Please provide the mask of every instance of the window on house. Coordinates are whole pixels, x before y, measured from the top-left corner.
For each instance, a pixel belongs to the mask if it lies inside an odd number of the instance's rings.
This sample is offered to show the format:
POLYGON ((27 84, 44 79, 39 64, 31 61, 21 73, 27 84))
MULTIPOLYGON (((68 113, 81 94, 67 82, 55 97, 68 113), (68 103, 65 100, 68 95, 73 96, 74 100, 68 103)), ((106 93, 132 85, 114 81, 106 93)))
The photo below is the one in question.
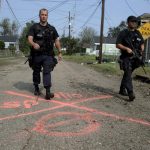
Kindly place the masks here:
POLYGON ((10 46, 16 46, 12 43, 10 44, 8 45, 10 46))
POLYGON ((100 45, 97 45, 96 48, 96 50, 100 50, 100 45))

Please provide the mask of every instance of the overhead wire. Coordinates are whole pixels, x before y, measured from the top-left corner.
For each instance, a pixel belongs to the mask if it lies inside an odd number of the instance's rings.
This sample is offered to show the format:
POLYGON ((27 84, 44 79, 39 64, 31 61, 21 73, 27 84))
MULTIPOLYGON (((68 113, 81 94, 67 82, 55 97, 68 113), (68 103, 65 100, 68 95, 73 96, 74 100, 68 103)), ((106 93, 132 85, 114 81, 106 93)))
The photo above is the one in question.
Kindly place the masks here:
POLYGON ((85 22, 80 28, 86 27, 85 26, 92 18, 96 12, 102 1, 100 1, 92 13, 85 22))
POLYGON ((137 16, 137 14, 132 8, 128 2, 129 1, 125 0, 125 2, 130 10, 137 16))
POLYGON ((6 2, 12 14, 16 20, 20 28, 21 27, 22 27, 14 12, 11 6, 10 7, 10 2, 9 4, 8 0, 6 0, 6 2))
MULTIPOLYGON (((60 3, 49 9, 47 10, 50 12, 54 11, 55 10, 59 7, 60 7, 65 4, 65 3, 69 1, 70 0, 66 0, 61 2, 60 3)), ((24 21, 22 22, 26 22, 25 23, 29 21, 34 20, 38 18, 38 15, 35 16, 24 21)))

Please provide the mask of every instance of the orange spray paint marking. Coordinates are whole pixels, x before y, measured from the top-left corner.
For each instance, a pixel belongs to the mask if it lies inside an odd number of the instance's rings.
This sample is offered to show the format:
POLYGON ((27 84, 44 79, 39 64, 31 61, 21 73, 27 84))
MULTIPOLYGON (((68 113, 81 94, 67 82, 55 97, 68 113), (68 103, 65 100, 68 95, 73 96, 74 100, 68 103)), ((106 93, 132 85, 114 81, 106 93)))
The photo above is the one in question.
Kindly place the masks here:
POLYGON ((21 105, 19 101, 14 101, 10 102, 4 102, 3 105, 0 106, 0 108, 4 108, 7 109, 5 108, 10 109, 8 108, 12 109, 20 107, 21 105))
MULTIPOLYGON (((99 95, 99 96, 87 98, 85 98, 74 100, 74 102, 69 103, 53 100, 50 101, 51 103, 58 104, 58 106, 53 106, 55 107, 39 110, 34 112, 30 112, 22 114, 10 116, 5 117, 1 118, 0 117, 0 121, 4 120, 8 120, 17 118, 36 114, 43 112, 49 111, 62 108, 68 106, 66 107, 70 107, 78 109, 83 110, 96 114, 101 115, 107 117, 109 117, 113 119, 119 119, 134 123, 141 124, 146 126, 150 126, 150 122, 143 120, 134 118, 126 117, 121 116, 105 112, 104 112, 94 109, 82 106, 77 106, 76 104, 82 103, 83 102, 96 100, 112 98, 112 96, 110 95, 99 95)), ((24 94, 19 93, 11 91, 7 91, 6 93, 11 95, 22 96, 20 97, 31 98, 31 99, 35 98, 35 97, 24 94)), ((47 103, 47 101, 41 98, 39 98, 39 101, 44 101, 42 102, 46 101, 47 103)))
POLYGON ((31 108, 33 106, 38 105, 38 102, 34 100, 26 100, 22 103, 24 103, 24 107, 27 108, 31 108))
POLYGON ((67 112, 56 112, 58 113, 49 114, 45 116, 44 116, 37 122, 36 123, 36 127, 32 130, 35 131, 45 135, 52 136, 64 137, 75 136, 81 136, 95 132, 100 126, 100 123, 93 121, 92 122, 93 118, 90 116, 92 115, 86 114, 87 115, 83 114, 67 112), (67 132, 63 132, 53 131, 53 129, 57 127, 61 127, 67 124, 72 124, 73 122, 77 123, 77 120, 82 121, 84 121, 86 123, 85 127, 83 127, 78 131, 71 132, 73 131, 67 132), (62 121, 56 123, 50 124, 48 124, 48 121, 54 118, 59 117, 63 117, 65 116, 69 116, 71 118, 70 120, 62 121), (75 119, 72 119, 73 118, 75 119))

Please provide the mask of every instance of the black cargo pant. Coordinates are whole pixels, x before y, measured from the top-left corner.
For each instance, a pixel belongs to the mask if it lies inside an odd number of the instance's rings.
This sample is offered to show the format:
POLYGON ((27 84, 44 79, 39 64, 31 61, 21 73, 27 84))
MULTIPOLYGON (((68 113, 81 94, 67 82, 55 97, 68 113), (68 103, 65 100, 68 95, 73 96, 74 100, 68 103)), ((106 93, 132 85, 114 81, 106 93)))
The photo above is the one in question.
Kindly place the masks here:
POLYGON ((45 88, 47 87, 51 87, 51 71, 53 70, 54 60, 53 62, 53 57, 48 55, 37 55, 33 56, 33 81, 34 85, 36 85, 40 84, 41 80, 41 78, 40 73, 42 69, 43 75, 43 84, 45 88))
POLYGON ((128 94, 131 93, 133 93, 133 89, 132 78, 132 73, 135 69, 139 67, 139 64, 137 64, 137 61, 133 59, 131 59, 128 57, 124 58, 122 58, 122 68, 124 72, 120 87, 120 90, 125 89, 127 90, 128 94))

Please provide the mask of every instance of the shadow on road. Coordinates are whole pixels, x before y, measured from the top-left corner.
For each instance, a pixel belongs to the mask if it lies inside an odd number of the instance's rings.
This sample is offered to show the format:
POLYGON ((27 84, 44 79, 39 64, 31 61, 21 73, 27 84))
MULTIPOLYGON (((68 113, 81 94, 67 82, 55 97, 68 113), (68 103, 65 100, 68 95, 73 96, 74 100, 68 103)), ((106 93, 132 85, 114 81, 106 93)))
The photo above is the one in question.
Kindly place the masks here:
POLYGON ((84 83, 75 83, 75 85, 72 85, 76 88, 80 88, 79 89, 81 88, 87 90, 91 90, 91 92, 94 91, 92 92, 107 94, 111 95, 122 100, 127 101, 128 101, 128 96, 124 97, 118 94, 118 92, 116 92, 111 89, 105 88, 98 86, 90 84, 84 83))
POLYGON ((13 86, 18 89, 21 90, 25 90, 29 92, 33 93, 33 84, 31 83, 20 82, 22 81, 15 83, 13 86))

